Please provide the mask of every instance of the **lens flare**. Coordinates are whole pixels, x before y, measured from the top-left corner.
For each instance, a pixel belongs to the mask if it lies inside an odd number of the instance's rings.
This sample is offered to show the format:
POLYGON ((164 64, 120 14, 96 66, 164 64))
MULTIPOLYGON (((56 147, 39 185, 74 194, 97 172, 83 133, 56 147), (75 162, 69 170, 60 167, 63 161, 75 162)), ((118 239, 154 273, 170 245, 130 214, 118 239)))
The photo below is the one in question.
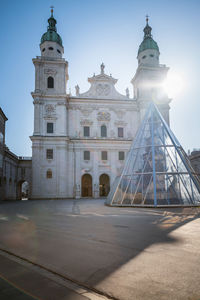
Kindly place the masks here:
POLYGON ((163 83, 163 87, 165 91, 171 99, 175 97, 184 91, 185 87, 184 81, 184 77, 183 74, 171 71, 170 70, 167 76, 167 78, 163 83))

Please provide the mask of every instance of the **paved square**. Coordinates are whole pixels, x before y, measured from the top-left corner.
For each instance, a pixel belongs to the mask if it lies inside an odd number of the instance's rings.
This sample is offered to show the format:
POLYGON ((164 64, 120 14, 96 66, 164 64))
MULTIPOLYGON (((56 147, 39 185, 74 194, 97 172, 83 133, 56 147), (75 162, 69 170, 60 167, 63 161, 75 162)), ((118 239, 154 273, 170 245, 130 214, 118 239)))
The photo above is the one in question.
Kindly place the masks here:
POLYGON ((141 299, 191 299, 196 300, 200 298, 200 208, 176 208, 166 209, 122 208, 106 207, 103 200, 83 199, 85 200, 56 200, 9 202, 1 202, 0 207, 0 247, 55 271, 87 286, 92 287, 118 299, 126 300, 141 299))

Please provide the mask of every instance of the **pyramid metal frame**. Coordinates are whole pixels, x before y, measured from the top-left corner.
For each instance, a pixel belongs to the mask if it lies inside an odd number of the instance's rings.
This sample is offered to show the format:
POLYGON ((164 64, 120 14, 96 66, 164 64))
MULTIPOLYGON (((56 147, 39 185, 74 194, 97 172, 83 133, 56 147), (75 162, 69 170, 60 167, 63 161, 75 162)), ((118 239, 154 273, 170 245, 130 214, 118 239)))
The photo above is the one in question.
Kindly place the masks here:
POLYGON ((126 159, 123 171, 120 177, 117 184, 115 183, 108 196, 106 204, 113 206, 151 206, 155 207, 162 206, 200 206, 200 182, 191 165, 186 153, 163 118, 155 104, 151 102, 140 127, 132 144, 126 159))

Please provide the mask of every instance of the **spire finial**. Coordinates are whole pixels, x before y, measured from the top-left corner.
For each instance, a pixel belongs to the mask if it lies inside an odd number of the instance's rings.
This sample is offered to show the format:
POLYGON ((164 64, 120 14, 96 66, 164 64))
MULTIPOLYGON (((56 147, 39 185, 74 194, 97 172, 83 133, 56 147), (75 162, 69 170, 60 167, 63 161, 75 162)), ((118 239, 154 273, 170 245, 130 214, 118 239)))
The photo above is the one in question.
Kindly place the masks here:
POLYGON ((54 5, 50 6, 51 10, 51 17, 53 17, 53 12, 54 6, 52 6, 54 5))
POLYGON ((144 39, 147 38, 152 37, 151 32, 152 28, 150 27, 148 23, 149 19, 149 15, 146 15, 146 25, 143 31, 144 31, 144 39))
POLYGON ((148 25, 149 17, 148 13, 146 16, 146 25, 148 25))
POLYGON ((49 19, 48 18, 49 27, 48 25, 48 30, 54 31, 58 31, 56 29, 56 23, 57 23, 53 15, 53 10, 54 6, 50 6, 51 10, 51 15, 49 19))

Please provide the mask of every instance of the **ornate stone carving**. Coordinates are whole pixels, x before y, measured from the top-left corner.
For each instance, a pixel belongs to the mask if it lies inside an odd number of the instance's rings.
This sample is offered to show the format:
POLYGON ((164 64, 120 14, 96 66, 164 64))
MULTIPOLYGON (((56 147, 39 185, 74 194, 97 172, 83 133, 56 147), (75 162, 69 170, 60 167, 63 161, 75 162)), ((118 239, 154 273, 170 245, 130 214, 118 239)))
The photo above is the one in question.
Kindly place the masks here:
POLYGON ((56 109, 54 105, 50 104, 46 104, 45 107, 45 109, 46 115, 50 116, 55 113, 56 109))
POLYGON ((111 117, 109 112, 98 112, 97 116, 97 120, 100 121, 110 121, 110 119, 111 117))
POLYGON ((34 102, 33 100, 33 104, 45 105, 44 104, 44 102, 38 99, 37 98, 34 102))
POLYGON ((110 93, 111 89, 109 85, 107 84, 98 84, 96 88, 96 91, 97 95, 102 96, 106 96, 110 93))
POLYGON ((113 123, 117 126, 125 126, 128 124, 126 122, 119 120, 117 121, 116 121, 113 123))
POLYGON ((91 126, 93 123, 93 121, 86 119, 84 119, 80 121, 81 126, 91 126))
POLYGON ((64 101, 57 101, 56 105, 57 103, 57 105, 66 106, 66 102, 64 101))
POLYGON ((55 75, 57 73, 56 69, 50 68, 46 69, 44 69, 44 73, 48 75, 55 75))
POLYGON ((81 112, 84 116, 88 117, 89 115, 93 110, 92 108, 81 108, 81 112))

